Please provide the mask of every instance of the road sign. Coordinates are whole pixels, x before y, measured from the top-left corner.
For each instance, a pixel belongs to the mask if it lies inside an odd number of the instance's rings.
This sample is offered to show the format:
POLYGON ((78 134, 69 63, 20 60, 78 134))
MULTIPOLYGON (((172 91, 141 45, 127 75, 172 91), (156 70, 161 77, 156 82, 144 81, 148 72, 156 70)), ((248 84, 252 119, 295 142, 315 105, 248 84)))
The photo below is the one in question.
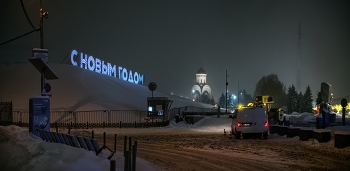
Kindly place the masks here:
POLYGON ((152 83, 149 83, 148 87, 151 92, 152 90, 152 92, 157 89, 157 84, 154 82, 150 82, 152 83))
POLYGON ((341 105, 342 107, 346 107, 348 104, 347 100, 344 98, 341 100, 341 105))

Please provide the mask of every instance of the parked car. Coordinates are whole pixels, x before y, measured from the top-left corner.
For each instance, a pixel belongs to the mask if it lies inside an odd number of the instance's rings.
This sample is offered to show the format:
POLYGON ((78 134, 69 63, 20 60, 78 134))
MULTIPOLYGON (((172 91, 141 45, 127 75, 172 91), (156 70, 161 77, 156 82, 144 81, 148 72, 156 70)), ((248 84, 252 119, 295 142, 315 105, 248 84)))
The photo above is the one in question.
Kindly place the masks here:
POLYGON ((235 112, 230 117, 232 118, 231 131, 232 134, 235 135, 236 139, 241 139, 243 134, 257 134, 261 135, 262 138, 267 139, 268 133, 268 120, 264 108, 263 108, 259 106, 255 107, 244 107, 240 109, 235 110, 235 112))

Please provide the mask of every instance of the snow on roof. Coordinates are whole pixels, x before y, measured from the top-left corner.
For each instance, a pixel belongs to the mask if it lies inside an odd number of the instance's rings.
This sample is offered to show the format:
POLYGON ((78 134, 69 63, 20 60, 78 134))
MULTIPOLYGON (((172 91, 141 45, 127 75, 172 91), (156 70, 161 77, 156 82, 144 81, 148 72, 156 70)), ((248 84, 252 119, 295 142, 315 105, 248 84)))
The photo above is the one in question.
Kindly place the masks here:
MULTIPOLYGON (((71 65, 63 64, 49 63, 49 65, 59 78, 56 80, 46 80, 51 86, 52 97, 51 100, 51 110, 78 111, 101 110, 136 110, 147 111, 147 97, 151 97, 152 93, 146 86, 130 83, 114 77, 79 68, 71 65)), ((29 62, 24 64, 17 64, 8 66, 0 67, 0 100, 13 100, 13 110, 28 110, 29 98, 40 95, 41 91, 40 88, 41 80, 40 82, 41 74, 29 62)), ((171 108, 191 106, 206 108, 212 108, 213 106, 193 101, 183 98, 159 92, 154 90, 153 97, 168 97, 168 99, 173 101, 171 108)))

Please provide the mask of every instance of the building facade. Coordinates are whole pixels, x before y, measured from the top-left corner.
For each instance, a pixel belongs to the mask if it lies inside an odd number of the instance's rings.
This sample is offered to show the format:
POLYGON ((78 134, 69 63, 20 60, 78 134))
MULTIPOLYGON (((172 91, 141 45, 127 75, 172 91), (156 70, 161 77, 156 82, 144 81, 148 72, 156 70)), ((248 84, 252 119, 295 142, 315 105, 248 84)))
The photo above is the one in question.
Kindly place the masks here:
POLYGON ((206 80, 207 75, 205 70, 201 67, 197 72, 196 74, 196 78, 194 82, 194 86, 192 88, 192 100, 204 103, 210 103, 211 93, 211 89, 209 85, 207 85, 207 78, 206 80))

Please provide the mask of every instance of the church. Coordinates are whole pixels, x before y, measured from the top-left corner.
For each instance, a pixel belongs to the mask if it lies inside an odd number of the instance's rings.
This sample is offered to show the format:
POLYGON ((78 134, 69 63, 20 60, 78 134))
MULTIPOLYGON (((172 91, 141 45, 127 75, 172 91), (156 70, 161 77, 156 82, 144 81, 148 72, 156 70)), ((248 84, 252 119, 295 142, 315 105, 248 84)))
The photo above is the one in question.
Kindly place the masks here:
POLYGON ((210 103, 211 99, 211 89, 209 85, 207 85, 206 77, 207 75, 205 70, 201 67, 197 72, 196 74, 196 78, 194 82, 194 86, 192 88, 192 100, 195 101, 205 103, 210 103))

